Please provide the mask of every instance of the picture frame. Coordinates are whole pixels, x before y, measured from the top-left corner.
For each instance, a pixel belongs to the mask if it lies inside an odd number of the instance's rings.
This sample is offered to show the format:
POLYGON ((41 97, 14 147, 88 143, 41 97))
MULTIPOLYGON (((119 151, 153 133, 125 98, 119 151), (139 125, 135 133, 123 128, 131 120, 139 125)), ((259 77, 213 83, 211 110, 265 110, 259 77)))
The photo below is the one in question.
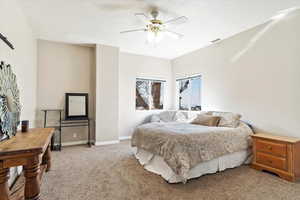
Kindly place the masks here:
POLYGON ((89 100, 88 97, 88 93, 66 93, 65 96, 65 111, 66 109, 65 115, 65 119, 68 120, 87 120, 89 115, 88 111, 89 109, 88 104, 89 100))

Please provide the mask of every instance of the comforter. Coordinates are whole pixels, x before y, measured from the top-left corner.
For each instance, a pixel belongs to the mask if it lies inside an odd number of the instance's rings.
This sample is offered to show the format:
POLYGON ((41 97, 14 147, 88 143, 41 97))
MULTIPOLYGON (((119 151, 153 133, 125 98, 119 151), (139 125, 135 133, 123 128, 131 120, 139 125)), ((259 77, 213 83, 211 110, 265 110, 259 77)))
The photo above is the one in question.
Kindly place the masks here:
POLYGON ((158 123, 150 123, 142 125, 136 128, 132 137, 131 146, 142 149, 159 156, 163 157, 164 160, 177 175, 181 178, 183 182, 186 182, 189 170, 198 164, 202 162, 208 161, 224 155, 248 149, 251 144, 251 137, 252 131, 245 123, 241 122, 237 128, 217 127, 210 127, 185 123, 174 122, 162 123, 156 122, 158 123))

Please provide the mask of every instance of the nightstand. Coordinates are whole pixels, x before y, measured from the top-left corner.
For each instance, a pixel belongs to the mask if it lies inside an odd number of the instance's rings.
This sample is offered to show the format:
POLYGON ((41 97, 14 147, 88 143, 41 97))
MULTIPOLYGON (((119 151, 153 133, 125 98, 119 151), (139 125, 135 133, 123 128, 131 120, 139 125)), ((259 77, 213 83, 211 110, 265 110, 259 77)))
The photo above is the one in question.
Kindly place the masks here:
POLYGON ((263 170, 271 172, 276 174, 280 177, 286 180, 291 181, 297 181, 300 177, 300 140, 299 138, 280 136, 273 135, 269 134, 259 133, 252 136, 253 140, 253 156, 254 154, 253 161, 251 167, 255 169, 263 171, 263 170))

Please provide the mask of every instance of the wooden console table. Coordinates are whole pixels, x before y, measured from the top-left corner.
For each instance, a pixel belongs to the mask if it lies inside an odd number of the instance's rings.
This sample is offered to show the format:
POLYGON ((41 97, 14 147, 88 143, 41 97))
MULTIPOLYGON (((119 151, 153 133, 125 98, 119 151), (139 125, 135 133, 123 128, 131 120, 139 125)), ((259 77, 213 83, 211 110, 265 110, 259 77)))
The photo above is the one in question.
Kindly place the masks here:
POLYGON ((40 184, 42 176, 44 170, 49 171, 51 166, 50 158, 50 148, 49 146, 51 138, 54 132, 54 128, 38 128, 34 129, 30 129, 29 132, 24 133, 18 132, 12 139, 0 142, 0 200, 24 199, 27 200, 40 200, 40 184), (9 167, 15 167, 17 166, 23 166, 24 171, 25 183, 24 189, 19 191, 18 194, 10 195, 8 186, 9 172, 9 167))

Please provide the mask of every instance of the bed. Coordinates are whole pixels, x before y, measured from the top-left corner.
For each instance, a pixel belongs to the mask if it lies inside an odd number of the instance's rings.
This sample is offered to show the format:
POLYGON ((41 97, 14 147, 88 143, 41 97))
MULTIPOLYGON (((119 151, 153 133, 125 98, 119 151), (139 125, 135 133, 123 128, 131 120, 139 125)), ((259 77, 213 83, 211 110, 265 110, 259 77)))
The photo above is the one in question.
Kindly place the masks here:
POLYGON ((170 183, 187 182, 187 180, 201 176, 206 174, 215 173, 229 168, 233 168, 250 162, 251 158, 251 138, 252 130, 248 125, 238 120, 236 127, 215 127, 192 124, 186 121, 176 119, 176 112, 171 120, 159 121, 155 121, 138 126, 133 134, 131 143, 135 152, 135 156, 141 165, 147 170, 159 175, 170 183))

